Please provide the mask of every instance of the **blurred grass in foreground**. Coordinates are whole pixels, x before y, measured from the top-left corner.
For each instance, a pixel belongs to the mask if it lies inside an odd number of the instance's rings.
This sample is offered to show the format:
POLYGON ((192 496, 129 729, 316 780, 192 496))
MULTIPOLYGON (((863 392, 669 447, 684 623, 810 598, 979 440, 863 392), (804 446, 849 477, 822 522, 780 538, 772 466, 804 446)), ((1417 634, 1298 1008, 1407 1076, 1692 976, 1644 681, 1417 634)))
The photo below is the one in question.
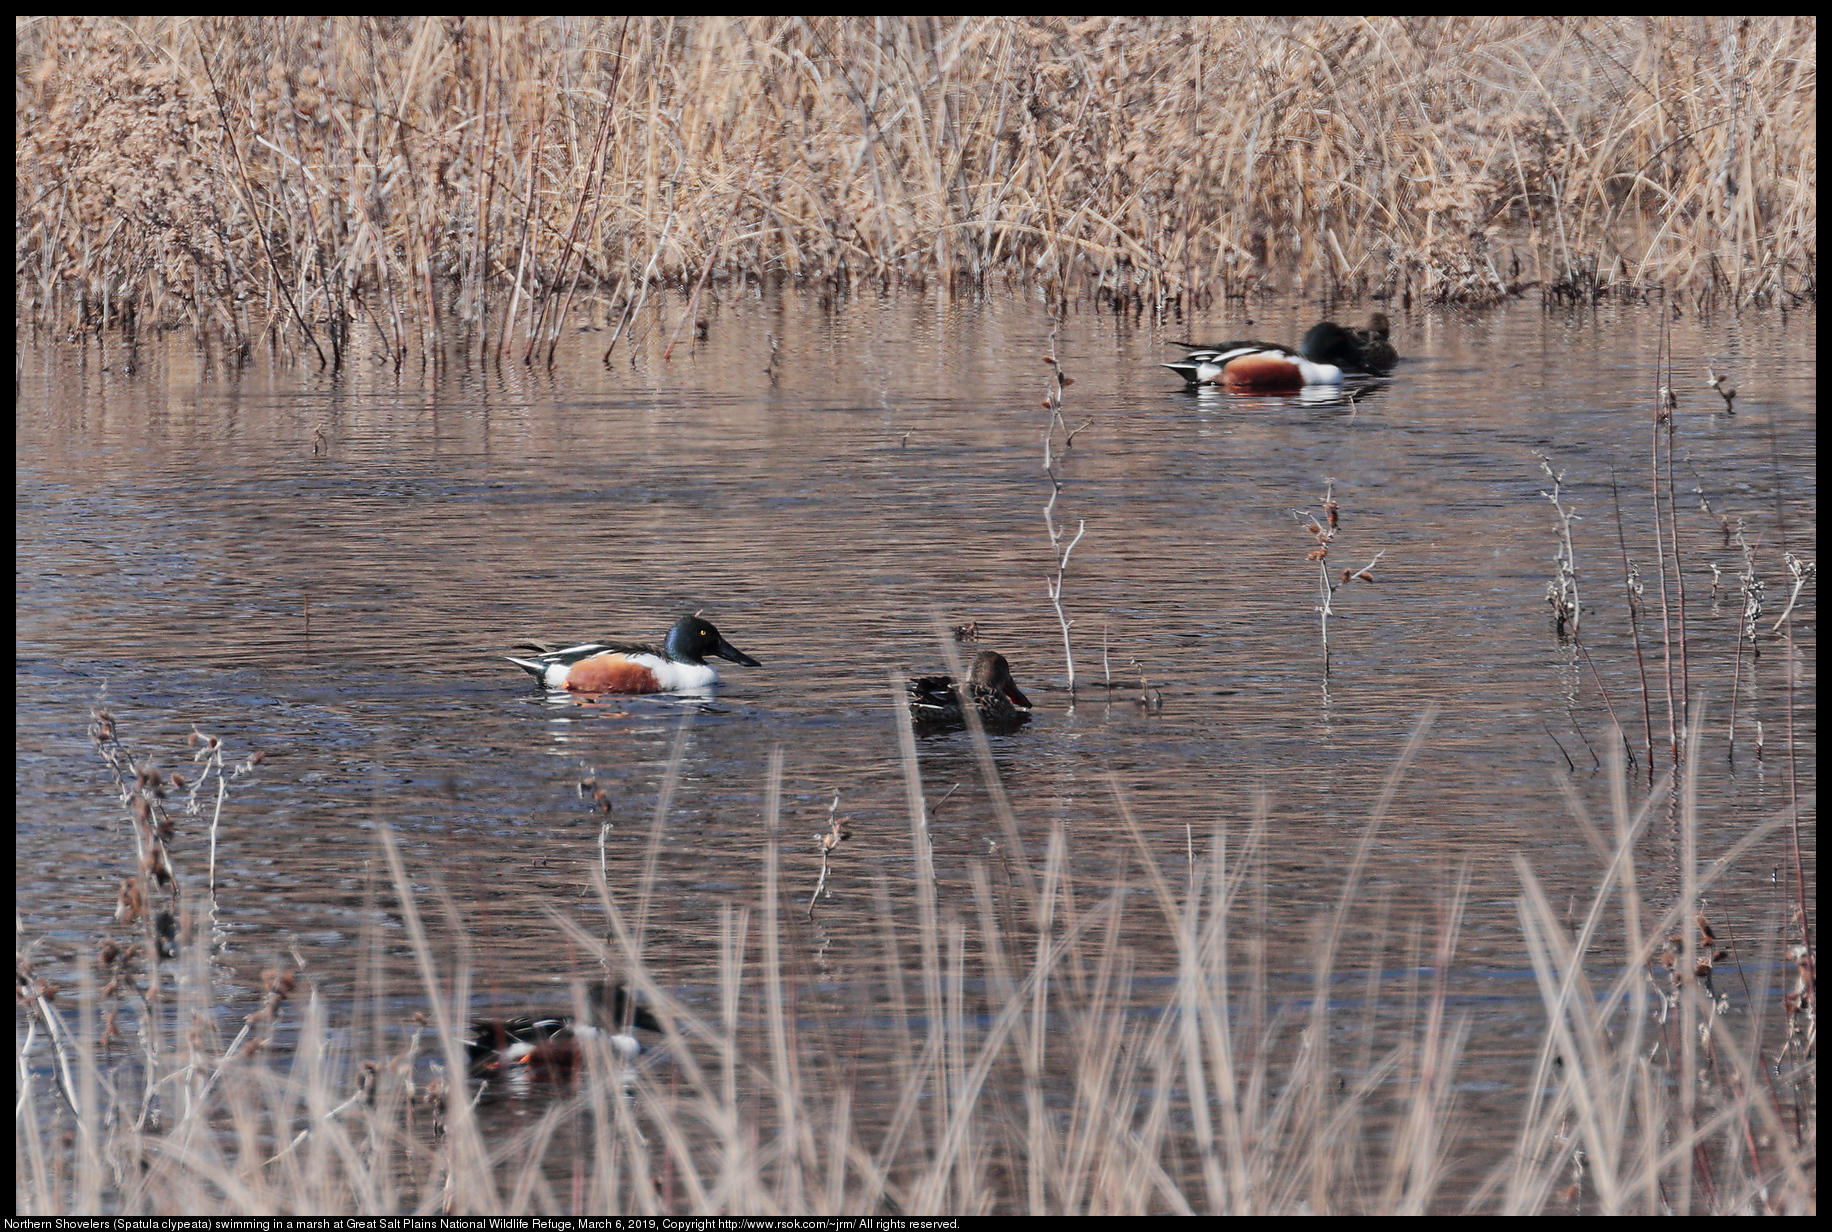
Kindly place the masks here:
MULTIPOLYGON (((1215 833, 1189 868, 1160 868, 1115 779, 1112 794, 1177 958, 1173 986, 1136 986, 1119 927, 1125 891, 1098 896, 1072 884, 1065 828, 1054 826, 1043 853, 1027 853, 1001 791, 981 823, 1006 846, 1003 885, 975 864, 969 899, 944 910, 933 874, 916 747, 905 717, 899 735, 908 793, 915 920, 896 919, 882 869, 875 879, 883 946, 875 1003, 858 1009, 893 1054, 894 1082, 863 1082, 839 1044, 867 1027, 788 1008, 776 843, 781 755, 769 767, 759 907, 727 906, 714 939, 721 971, 715 1008, 680 1002, 645 963, 641 932, 653 884, 616 896, 594 875, 607 929, 599 939, 555 909, 554 927, 638 990, 667 1026, 666 1045, 633 1067, 588 1042, 584 1070, 503 1140, 488 1137, 464 1074, 469 968, 441 969, 391 834, 380 835, 399 911, 366 945, 410 944, 430 1012, 392 1027, 358 998, 352 1025, 289 972, 269 972, 266 997, 232 1043, 219 1039, 207 945, 186 944, 172 963, 154 912, 129 913, 127 950, 108 942, 100 990, 86 965, 78 988, 58 999, 22 958, 15 1208, 19 1214, 528 1213, 722 1214, 1013 1213, 1809 1213, 1816 1205, 1816 1081, 1810 1001, 1757 986, 1736 1014, 1713 986, 1712 934, 1694 907, 1717 876, 1789 818, 1772 818, 1693 875, 1664 912, 1639 897, 1635 840, 1677 798, 1688 852, 1696 849, 1693 783, 1659 782, 1635 805, 1619 753, 1609 772, 1610 820, 1596 827, 1573 791, 1572 813, 1605 865, 1589 903, 1562 914, 1520 857, 1522 950, 1538 978, 1548 1022, 1511 1150, 1472 1188, 1460 1136, 1495 1134, 1460 1118, 1457 1073, 1471 1021, 1446 1009, 1468 881, 1462 872, 1443 896, 1433 952, 1384 977, 1378 962, 1356 977, 1368 1018, 1349 1022, 1331 1008, 1343 932, 1368 927, 1361 876, 1396 790, 1432 722, 1427 715, 1395 763, 1331 913, 1318 924, 1316 978, 1307 1006, 1275 1001, 1258 949, 1265 925, 1263 808, 1243 834, 1215 833), (1381 1002, 1406 1001, 1408 1029, 1375 1050, 1381 1002), (1598 962, 1598 930, 1616 931, 1629 959, 1598 962), (278 1021, 297 1017, 290 1055, 274 1053, 278 1021)), ((180 907, 184 940, 205 927, 199 898, 163 850, 161 810, 133 809, 144 881, 180 907)), ((683 744, 676 747, 652 841, 658 843, 683 744)), ((98 711, 97 745, 119 745, 112 717, 98 711)), ((971 732, 983 773, 997 776, 978 726, 971 732)), ((202 736, 198 759, 221 763, 220 743, 202 736)), ((165 789, 142 772, 130 795, 165 789)))

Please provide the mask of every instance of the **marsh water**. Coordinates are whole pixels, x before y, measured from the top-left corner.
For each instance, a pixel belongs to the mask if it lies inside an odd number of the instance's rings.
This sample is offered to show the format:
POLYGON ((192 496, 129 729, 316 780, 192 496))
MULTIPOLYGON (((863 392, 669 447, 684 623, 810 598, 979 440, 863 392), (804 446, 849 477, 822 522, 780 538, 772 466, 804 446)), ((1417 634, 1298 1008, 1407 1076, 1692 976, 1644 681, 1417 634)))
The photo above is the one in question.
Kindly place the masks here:
MULTIPOLYGON (((67 977, 108 928, 133 844, 85 728, 103 704, 134 751, 181 769, 193 724, 265 759, 230 791, 218 846, 217 998, 236 1020, 257 1002, 262 968, 293 966, 339 1016, 374 962, 401 1017, 424 1003, 377 846, 381 826, 397 837, 449 970, 468 965, 480 1004, 565 1004, 569 979, 598 972, 550 913, 604 931, 587 876, 600 859, 601 817, 578 783, 604 787, 612 808, 603 856, 612 887, 637 897, 670 753, 682 741, 680 782, 660 827, 644 954, 687 1004, 714 1004, 720 910, 759 905, 768 763, 781 750, 782 970, 806 1047, 832 1037, 877 1064, 867 1020, 883 996, 884 932, 915 928, 911 836, 892 676, 943 670, 947 652, 1001 651, 1036 708, 1030 724, 990 742, 1026 851, 1010 852, 965 733, 922 734, 917 744, 944 913, 972 917, 976 861, 1002 883, 1014 857, 1041 862, 1052 826, 1065 827, 1078 896, 1131 888, 1122 924, 1138 1015, 1161 1013, 1178 959, 1115 797, 1123 792, 1154 862, 1179 884, 1216 838, 1266 818, 1249 913, 1273 994, 1296 1006, 1310 995, 1317 934, 1410 733, 1435 713, 1383 819, 1338 968, 1345 1025, 1408 1014, 1460 876, 1470 880, 1448 999, 1471 1026, 1458 1089, 1468 1167, 1487 1167, 1511 1136, 1546 1021, 1515 912, 1522 856, 1554 899, 1581 911, 1602 870, 1557 785, 1565 775, 1596 817, 1608 817, 1609 700, 1642 744, 1641 695, 1617 530, 1649 587, 1641 647, 1653 689, 1662 686, 1650 463, 1660 308, 1393 312, 1402 365, 1353 402, 1188 392, 1162 367, 1178 337, 1297 337, 1318 310, 1296 304, 1153 323, 1082 307, 1055 334, 1068 386, 1053 446, 1056 526, 1081 537, 1063 576, 1077 688, 1045 587, 1056 566, 1045 518, 1049 313, 1022 297, 814 299, 734 294, 662 363, 671 318, 603 365, 604 332, 572 334, 551 371, 452 359, 437 370, 268 362, 230 372, 178 334, 127 353, 73 345, 21 350, 16 421, 16 907, 41 971, 67 977), (676 616, 699 610, 761 667, 726 665, 710 698, 554 699, 502 658, 518 640, 659 639, 676 616), (1587 662, 1555 634, 1546 595, 1560 530, 1541 456, 1561 473, 1577 551, 1587 662), (1329 495, 1341 511, 1328 571, 1379 563, 1333 597, 1326 660, 1308 521, 1329 495), (806 917, 834 796, 847 829, 817 913, 806 917), (1389 970, 1392 1006, 1364 1006, 1373 961, 1389 970), (945 628, 970 622, 978 642, 944 646, 945 628)), ((1698 808, 1702 862, 1789 803, 1788 696, 1801 791, 1816 784, 1816 619, 1809 586, 1793 634, 1737 656, 1739 554, 1719 519, 1742 520, 1775 617, 1786 600, 1781 550, 1816 556, 1816 315, 1764 313, 1670 322, 1681 400, 1674 463, 1692 693, 1706 704, 1698 808), (1741 387, 1733 417, 1704 382, 1707 361, 1741 387)), ((1752 978, 1731 988, 1736 1012, 1774 983, 1786 836, 1775 835, 1714 888, 1704 908, 1752 978)), ((1638 842, 1648 898, 1663 909, 1680 885, 1675 831, 1655 821, 1638 842)), ((207 856, 194 821, 174 847, 194 883, 207 856)))

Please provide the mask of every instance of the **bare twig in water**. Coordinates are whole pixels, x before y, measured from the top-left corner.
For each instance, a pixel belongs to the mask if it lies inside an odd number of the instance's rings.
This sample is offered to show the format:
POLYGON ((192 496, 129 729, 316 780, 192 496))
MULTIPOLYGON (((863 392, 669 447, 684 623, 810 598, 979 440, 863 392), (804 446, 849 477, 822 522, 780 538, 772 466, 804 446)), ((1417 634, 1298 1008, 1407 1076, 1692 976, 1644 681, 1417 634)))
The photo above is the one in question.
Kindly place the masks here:
POLYGON ((1069 557, 1086 532, 1085 518, 1079 521, 1076 535, 1065 544, 1066 528, 1059 528, 1054 521, 1054 508, 1063 486, 1055 471, 1052 447, 1055 427, 1062 423, 1069 440, 1073 436, 1060 414, 1063 387, 1071 382, 1063 374, 1056 353, 1056 337, 1060 325, 1057 320, 1052 327, 1049 353, 1044 357, 1051 370, 1052 377, 1050 391, 1044 402, 1051 416, 1046 432, 1044 466, 1052 486, 1051 496, 1044 509, 1045 521, 1056 563, 1054 578, 1046 579, 1046 589, 1059 623, 1063 638, 1069 692, 1072 700, 1075 693, 1075 673, 1070 631, 1073 622, 1067 617, 1062 604, 1063 584, 1069 557))
POLYGON ((851 832, 842 828, 842 820, 836 815, 841 794, 836 790, 829 812, 829 831, 815 836, 822 852, 822 865, 817 885, 809 901, 807 917, 813 919, 815 907, 826 887, 830 869, 830 856, 837 846, 851 837, 851 832))
POLYGON ((1542 454, 1536 454, 1553 485, 1552 493, 1541 493, 1554 507, 1559 519, 1558 548, 1553 559, 1557 570, 1555 577, 1547 583, 1546 598, 1554 613, 1556 633, 1561 641, 1575 639, 1579 631, 1581 612, 1571 528, 1573 522, 1581 519, 1572 506, 1563 505, 1561 498, 1563 472, 1555 472, 1548 458, 1542 454))
POLYGON ((1161 690, 1153 688, 1150 684, 1142 663, 1135 657, 1129 660, 1130 665, 1139 672, 1140 682, 1139 696, 1135 699, 1138 705, 1147 713, 1160 713, 1164 704, 1161 690))
POLYGON ((1734 401, 1738 392, 1736 388, 1727 384, 1727 375, 1720 375, 1708 364, 1707 369, 1708 379, 1707 384, 1716 391, 1724 401, 1727 414, 1735 415, 1734 401))
POLYGON ((1373 567, 1386 555, 1384 548, 1359 569, 1351 567, 1343 570, 1338 580, 1332 582, 1327 561, 1333 544, 1341 529, 1339 504, 1333 497, 1333 479, 1326 478, 1326 490, 1320 518, 1306 511, 1298 510, 1296 515, 1304 524, 1305 531, 1311 535, 1316 545, 1305 559, 1319 563, 1319 597, 1317 609, 1320 617, 1320 632, 1324 655, 1324 669, 1326 680, 1329 670, 1328 618, 1333 614, 1332 600, 1336 592, 1354 581, 1374 583, 1373 567))

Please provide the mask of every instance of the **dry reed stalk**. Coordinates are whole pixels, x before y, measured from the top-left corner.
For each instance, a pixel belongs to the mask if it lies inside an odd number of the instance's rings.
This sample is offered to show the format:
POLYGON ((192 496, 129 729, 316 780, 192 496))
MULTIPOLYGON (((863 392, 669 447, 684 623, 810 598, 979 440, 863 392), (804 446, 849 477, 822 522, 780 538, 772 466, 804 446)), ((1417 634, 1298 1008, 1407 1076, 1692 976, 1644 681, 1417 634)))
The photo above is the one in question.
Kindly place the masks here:
MULTIPOLYGON (((1734 1191, 1736 1209, 1784 1209, 1810 1192, 1804 1157, 1793 1148, 1794 1131, 1781 1126, 1774 1097, 1743 1078, 1729 1099, 1711 1082, 1712 1115, 1699 1117, 1699 1065, 1715 1071, 1720 1061, 1753 1078, 1745 1060, 1752 1040, 1739 1042, 1712 997, 1701 997, 1701 979, 1683 973, 1702 970, 1695 929, 1683 927, 1673 991, 1662 995, 1662 1025, 1670 1009, 1678 1012, 1677 1035, 1650 1054, 1643 1033, 1651 1019, 1645 1008, 1654 941, 1695 916, 1699 897, 1740 855, 1792 821, 1792 808, 1753 828, 1701 870, 1694 860, 1676 901, 1650 925, 1643 922, 1635 877, 1635 837, 1676 795, 1663 779, 1631 814, 1620 740, 1609 745, 1615 842, 1603 848, 1609 866, 1575 936, 1524 860, 1515 859, 1524 890, 1520 905, 1524 934, 1551 1018, 1514 1162, 1471 1198, 1472 1204, 1505 1184, 1504 1211, 1544 1210, 1577 1161, 1579 1184, 1594 1187, 1596 1208, 1606 1213, 1657 1213, 1687 1203, 1694 1174, 1716 1159, 1711 1207, 1723 1211, 1726 1193, 1734 1191), (1713 1149, 1724 1127, 1740 1117, 1775 1126, 1772 1182, 1787 1198, 1753 1189, 1736 1152, 1713 1149), (1603 993, 1592 991, 1582 958, 1619 892, 1631 958, 1603 993), (1671 1079, 1653 1067, 1656 1059, 1678 1052, 1683 1068, 1671 1079), (1702 1037, 1707 1043, 1706 1061, 1696 1055, 1702 1037)), ((1679 790, 1682 845, 1697 850, 1697 750, 1684 759, 1685 774, 1679 790)), ((1596 846, 1602 845, 1570 786, 1566 788, 1572 811, 1596 846)), ((1704 716, 1694 713, 1688 726, 1695 742, 1704 716)))
MULTIPOLYGON (((592 216, 587 228, 589 234, 598 234, 598 221, 604 201, 604 182, 607 171, 605 152, 611 129, 610 121, 613 111, 623 64, 622 52, 630 20, 626 17, 619 30, 617 47, 613 55, 614 66, 589 171, 597 174, 597 192, 590 192, 591 180, 589 173, 583 193, 590 196, 592 203, 592 216)), ((549 368, 553 366, 558 339, 563 332, 566 316, 585 269, 586 257, 582 254, 549 340, 546 363, 549 368)), ((570 256, 577 239, 579 219, 576 215, 568 236, 566 256, 570 256)), ((563 272, 566 262, 563 258, 561 267, 563 272)))

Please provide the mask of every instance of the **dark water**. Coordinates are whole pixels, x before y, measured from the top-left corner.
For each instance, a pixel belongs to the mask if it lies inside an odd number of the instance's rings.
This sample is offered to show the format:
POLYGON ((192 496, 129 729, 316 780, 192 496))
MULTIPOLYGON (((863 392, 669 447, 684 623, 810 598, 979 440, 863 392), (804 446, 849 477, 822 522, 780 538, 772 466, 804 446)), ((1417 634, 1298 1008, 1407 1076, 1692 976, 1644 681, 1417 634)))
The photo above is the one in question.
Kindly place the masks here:
MULTIPOLYGON (((401 1000, 417 997, 373 831, 392 826, 422 891, 449 891, 463 929, 434 911, 446 961, 466 958, 484 995, 564 1003, 566 977, 595 970, 545 913, 557 909, 603 929, 583 885, 598 856, 599 818, 576 788, 588 776, 611 792, 610 882, 636 894, 667 757, 685 721, 683 773, 660 843, 646 954, 686 1001, 711 1002, 721 906, 756 904, 762 883, 766 763, 783 750, 784 975, 804 1008, 866 1000, 882 954, 873 875, 886 875, 896 927, 914 928, 909 830, 887 673, 941 670, 939 627, 974 620, 1038 707, 1027 729, 993 738, 994 758, 1033 859, 1058 821, 1068 827, 1078 894, 1141 883, 1138 848, 1120 823, 1113 785, 1127 793, 1157 863, 1178 878, 1218 826, 1241 835, 1262 798, 1268 819, 1260 933, 1274 990, 1307 993, 1314 922, 1336 904, 1355 845, 1409 731, 1432 704, 1438 717, 1394 801, 1368 870, 1369 919, 1338 965, 1383 945, 1390 970, 1429 954, 1460 868, 1473 886, 1449 989, 1474 1020, 1461 1076, 1468 1119, 1508 1138, 1545 1019, 1518 936, 1516 856, 1526 856, 1554 899, 1584 904, 1601 871, 1554 782, 1570 769, 1594 816, 1607 817, 1608 712, 1588 665, 1554 637, 1546 598, 1557 528, 1538 454, 1565 474, 1594 668, 1641 745, 1639 682, 1623 596, 1613 474, 1628 548, 1646 578, 1649 673, 1661 688, 1649 461, 1657 310, 1395 315, 1402 367, 1353 406, 1187 392, 1157 362, 1184 335, 1298 336, 1313 309, 1144 326, 1084 310, 1059 335, 1073 448, 1056 432, 1059 525, 1087 524, 1065 580, 1080 688, 1068 694, 1044 519, 1048 314, 1011 299, 945 304, 909 297, 839 305, 741 298, 710 313, 708 338, 661 365, 662 331, 604 369, 595 332, 551 374, 472 365, 401 376, 371 365, 335 379, 310 365, 227 374, 175 338, 128 370, 120 351, 24 351, 16 427, 17 908, 42 970, 57 974, 104 934, 132 848, 84 729, 101 692, 133 748, 178 766, 192 724, 268 757, 232 794, 220 843, 220 999, 245 1014, 264 966, 297 963, 333 1006, 353 996, 368 937, 380 930, 401 1000), (698 609, 763 667, 725 666, 713 699, 551 700, 501 657, 517 639, 659 638, 675 616, 698 609), (1320 512, 1327 486, 1342 508, 1331 571, 1380 557, 1375 577, 1335 596, 1327 680, 1302 511, 1320 512), (803 918, 834 793, 851 830, 817 920, 803 918)), ((1766 635, 1788 592, 1781 551, 1816 557, 1815 315, 1676 322, 1679 507, 1693 695, 1708 702, 1699 811, 1703 860, 1785 806, 1788 673, 1802 792, 1816 786, 1816 590, 1806 589, 1791 645, 1766 635), (1737 668, 1737 758, 1726 759, 1741 561, 1718 517, 1742 521, 1768 591, 1760 661, 1737 668), (1741 386, 1734 418, 1703 383, 1708 360, 1741 386)), ((971 916, 970 864, 1009 856, 964 735, 919 742, 932 828, 945 911, 971 916)), ((1704 906, 1750 964, 1771 965, 1786 847, 1780 835, 1743 859, 1704 906)), ((1177 963, 1155 903, 1138 893, 1123 925, 1145 1013, 1177 963)), ((1641 842, 1645 893, 1663 909, 1678 887, 1678 843, 1657 823, 1641 842)), ((194 876, 204 861, 196 825, 177 844, 194 876)))

